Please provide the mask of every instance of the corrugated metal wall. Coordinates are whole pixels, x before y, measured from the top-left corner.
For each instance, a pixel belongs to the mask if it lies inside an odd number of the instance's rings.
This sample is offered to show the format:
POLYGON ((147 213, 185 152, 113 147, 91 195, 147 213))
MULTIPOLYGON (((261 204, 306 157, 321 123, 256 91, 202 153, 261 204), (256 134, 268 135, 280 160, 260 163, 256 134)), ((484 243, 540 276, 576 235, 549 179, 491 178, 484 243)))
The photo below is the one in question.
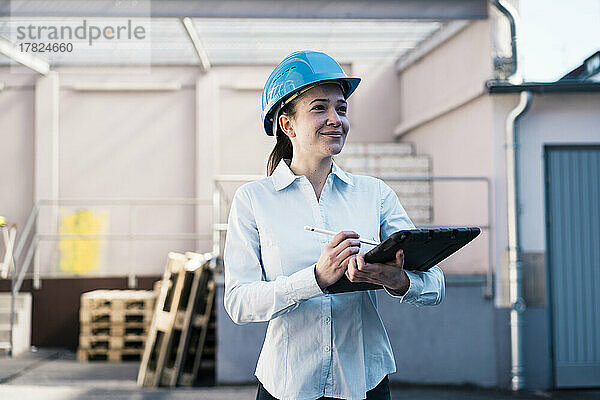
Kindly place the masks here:
POLYGON ((546 172, 547 225, 553 346, 554 375, 556 387, 583 387, 600 386, 600 145, 589 146, 547 146, 545 150, 546 172))

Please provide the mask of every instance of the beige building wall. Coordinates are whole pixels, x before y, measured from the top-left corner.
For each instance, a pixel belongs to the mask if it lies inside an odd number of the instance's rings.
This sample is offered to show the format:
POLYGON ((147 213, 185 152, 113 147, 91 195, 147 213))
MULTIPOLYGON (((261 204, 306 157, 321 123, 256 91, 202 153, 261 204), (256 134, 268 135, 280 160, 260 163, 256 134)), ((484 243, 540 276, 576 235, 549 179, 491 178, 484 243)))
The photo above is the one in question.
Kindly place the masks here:
POLYGON ((401 81, 396 71, 395 60, 389 60, 384 62, 369 63, 367 62, 353 63, 349 73, 354 76, 362 78, 361 83, 349 101, 349 112, 350 130, 347 141, 348 143, 363 142, 388 142, 393 141, 393 131, 399 119, 399 110, 401 106, 401 81))
MULTIPOLYGON (((399 140, 414 143, 418 154, 429 155, 432 160, 432 175, 440 177, 479 177, 484 179, 473 181, 435 181, 433 190, 434 206, 433 205, 434 225, 486 226, 491 218, 491 229, 483 229, 481 235, 473 243, 442 263, 446 273, 473 274, 486 274, 489 266, 490 231, 493 235, 496 223, 493 213, 497 200, 494 185, 495 160, 494 151, 493 100, 485 93, 484 82, 492 77, 493 69, 492 62, 491 21, 474 21, 458 33, 400 73, 401 94, 399 120, 396 130, 399 140)), ((496 247, 491 245, 493 262, 497 262, 496 247)))
MULTIPOLYGON (((197 68, 154 68, 151 72, 142 68, 58 68, 59 83, 58 106, 58 196, 62 199, 146 199, 195 197, 195 82, 199 72, 197 68), (168 91, 76 90, 76 85, 121 82, 165 83, 178 81, 182 88, 168 91)), ((53 106, 51 98, 34 103, 37 82, 43 79, 39 74, 17 72, 18 68, 0 68, 0 81, 4 83, 4 90, 0 92, 0 131, 4 156, 0 158, 0 173, 2 214, 18 225, 18 234, 22 233, 36 197, 46 199, 52 196, 48 193, 36 193, 35 164, 41 165, 45 181, 54 174, 45 167, 54 164, 55 158, 51 148, 38 148, 40 155, 35 155, 37 140, 52 142, 46 126, 34 126, 36 113, 50 114, 53 106)), ((133 269, 139 275, 156 275, 162 273, 166 251, 182 251, 195 249, 194 241, 184 240, 105 241, 97 248, 95 267, 74 269, 61 263, 58 242, 44 240, 39 245, 40 270, 44 276, 57 276, 73 272, 85 276, 125 276, 133 269)), ((88 201, 55 208, 41 205, 39 234, 54 234, 51 221, 62 221, 84 210, 89 210, 103 227, 97 232, 126 235, 133 232, 140 234, 194 232, 194 206, 146 206, 112 205, 88 201)), ((210 235, 206 235, 203 248, 210 249, 210 235)), ((202 212, 210 214, 210 197, 202 212)))
POLYGON ((16 71, 12 73, 0 72, 0 80, 5 86, 0 92, 0 214, 17 223, 19 228, 22 229, 33 205, 33 173, 34 169, 33 138, 33 122, 34 96, 33 87, 37 74, 31 73, 24 69, 20 73, 16 71))

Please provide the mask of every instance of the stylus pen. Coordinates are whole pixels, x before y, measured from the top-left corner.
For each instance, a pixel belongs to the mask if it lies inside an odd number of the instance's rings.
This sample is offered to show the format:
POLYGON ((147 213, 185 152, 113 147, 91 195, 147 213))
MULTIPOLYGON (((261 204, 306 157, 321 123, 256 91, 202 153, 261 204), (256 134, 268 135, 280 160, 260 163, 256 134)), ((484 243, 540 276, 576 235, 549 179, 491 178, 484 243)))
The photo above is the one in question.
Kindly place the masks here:
MULTIPOLYGON (((317 228, 309 226, 304 226, 304 230, 311 231, 329 235, 334 236, 339 232, 335 232, 327 230, 317 228)), ((359 241, 366 244, 373 245, 378 245, 379 243, 370 240, 364 239, 360 239, 359 237, 359 241)))

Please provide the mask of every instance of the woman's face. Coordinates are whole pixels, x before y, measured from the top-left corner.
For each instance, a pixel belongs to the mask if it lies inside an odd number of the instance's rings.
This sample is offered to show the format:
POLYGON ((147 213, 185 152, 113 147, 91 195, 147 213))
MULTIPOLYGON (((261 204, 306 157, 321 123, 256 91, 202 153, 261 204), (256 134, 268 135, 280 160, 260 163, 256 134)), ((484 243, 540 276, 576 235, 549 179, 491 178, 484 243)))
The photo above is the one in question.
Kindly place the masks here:
POLYGON ((349 128, 349 123, 347 117, 347 103, 343 96, 341 87, 333 82, 319 85, 310 89, 295 100, 296 112, 294 117, 289 117, 284 115, 280 117, 280 125, 289 136, 293 146, 294 155, 299 154, 318 154, 324 156, 336 155, 342 150, 349 128))

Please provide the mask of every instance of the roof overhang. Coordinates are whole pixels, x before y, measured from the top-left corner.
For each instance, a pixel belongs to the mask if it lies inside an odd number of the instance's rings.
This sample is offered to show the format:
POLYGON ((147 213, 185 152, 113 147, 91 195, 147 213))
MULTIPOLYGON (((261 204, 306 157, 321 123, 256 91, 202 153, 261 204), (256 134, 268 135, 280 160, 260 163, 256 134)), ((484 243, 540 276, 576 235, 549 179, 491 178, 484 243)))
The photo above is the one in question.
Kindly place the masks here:
POLYGON ((486 82, 486 88, 489 94, 497 94, 518 93, 526 91, 533 93, 567 93, 590 92, 600 92, 600 82, 578 81, 537 82, 526 82, 522 84, 514 85, 504 81, 497 81, 491 80, 486 82))
POLYGON ((488 14, 488 0, 334 0, 325 2, 321 0, 285 1, 267 0, 153 0, 125 1, 103 0, 69 1, 26 0, 17 1, 0 0, 0 16, 55 16, 66 17, 70 16, 135 17, 188 17, 205 18, 209 17, 224 18, 307 18, 330 19, 448 19, 486 19, 488 14))
MULTIPOLYGON (((341 63, 394 61, 404 59, 411 63, 473 20, 488 18, 488 0, 302 0, 297 2, 269 0, 151 0, 126 1, 104 0, 0 0, 0 36, 6 39, 12 48, 30 43, 64 43, 73 49, 66 52, 57 51, 35 54, 51 68, 69 66, 199 66, 206 72, 212 66, 273 65, 293 51, 308 48, 325 52, 341 63), (138 28, 145 34, 140 38, 130 36, 138 28), (123 28, 128 36, 115 36, 123 28)), ((2 51, 0 55, 0 66, 18 63, 16 52, 2 51)))

